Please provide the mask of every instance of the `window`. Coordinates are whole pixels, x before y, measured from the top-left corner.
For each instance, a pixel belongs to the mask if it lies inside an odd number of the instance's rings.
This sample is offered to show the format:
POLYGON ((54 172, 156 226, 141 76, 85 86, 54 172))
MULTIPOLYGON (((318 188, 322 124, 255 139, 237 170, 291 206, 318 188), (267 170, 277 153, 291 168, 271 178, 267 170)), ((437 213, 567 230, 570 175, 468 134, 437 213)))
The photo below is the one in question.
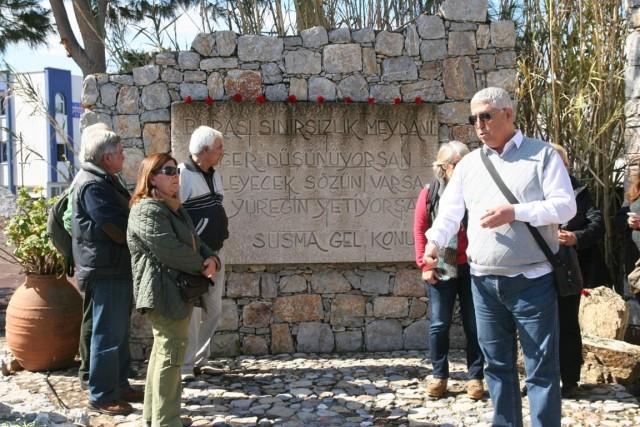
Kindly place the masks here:
POLYGON ((7 111, 6 104, 8 101, 8 97, 7 99, 4 95, 0 95, 0 116, 5 115, 6 115, 6 109, 7 111))
POLYGON ((65 96, 61 93, 57 93, 54 98, 55 120, 57 125, 56 134, 56 139, 57 143, 56 152, 57 161, 66 161, 65 141, 67 136, 67 119, 65 101, 65 96))

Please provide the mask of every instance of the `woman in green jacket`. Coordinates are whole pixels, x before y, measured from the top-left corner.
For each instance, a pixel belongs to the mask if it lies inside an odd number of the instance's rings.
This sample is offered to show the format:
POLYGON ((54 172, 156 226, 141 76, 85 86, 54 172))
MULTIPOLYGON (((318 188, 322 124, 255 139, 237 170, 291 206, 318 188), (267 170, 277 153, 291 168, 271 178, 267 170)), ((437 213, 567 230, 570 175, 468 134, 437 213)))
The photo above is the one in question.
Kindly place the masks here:
POLYGON ((146 424, 155 427, 182 427, 183 421, 180 417, 181 388, 180 369, 185 355, 192 304, 182 301, 176 280, 180 273, 200 274, 210 278, 217 272, 219 261, 213 251, 201 242, 186 211, 181 205, 178 195, 179 183, 179 173, 176 160, 167 154, 153 154, 143 160, 140 166, 136 188, 132 197, 127 234, 127 241, 131 254, 136 308, 147 315, 152 327, 154 339, 147 372, 143 414, 146 424))

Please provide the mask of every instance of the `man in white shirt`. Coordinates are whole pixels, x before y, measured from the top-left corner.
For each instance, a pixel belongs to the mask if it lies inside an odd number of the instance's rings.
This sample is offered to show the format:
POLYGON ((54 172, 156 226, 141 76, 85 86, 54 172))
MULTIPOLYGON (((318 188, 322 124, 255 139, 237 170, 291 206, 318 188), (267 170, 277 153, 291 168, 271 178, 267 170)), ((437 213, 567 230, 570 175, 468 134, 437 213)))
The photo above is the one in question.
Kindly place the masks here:
POLYGON ((487 88, 476 93, 471 101, 471 115, 469 119, 483 145, 460 161, 441 199, 438 216, 428 231, 424 259, 426 265, 436 266, 438 247, 443 247, 457 231, 464 214, 468 210, 468 255, 472 278, 472 288, 480 345, 486 360, 485 376, 494 408, 493 426, 523 426, 517 367, 516 331, 524 354, 532 426, 560 426, 561 404, 559 377, 557 297, 551 265, 533 238, 525 223, 536 226, 554 253, 558 251, 557 224, 565 223, 576 214, 576 206, 570 179, 559 155, 546 143, 523 136, 515 127, 513 105, 507 92, 499 88, 487 88), (481 160, 482 149, 519 203, 509 204, 481 160))

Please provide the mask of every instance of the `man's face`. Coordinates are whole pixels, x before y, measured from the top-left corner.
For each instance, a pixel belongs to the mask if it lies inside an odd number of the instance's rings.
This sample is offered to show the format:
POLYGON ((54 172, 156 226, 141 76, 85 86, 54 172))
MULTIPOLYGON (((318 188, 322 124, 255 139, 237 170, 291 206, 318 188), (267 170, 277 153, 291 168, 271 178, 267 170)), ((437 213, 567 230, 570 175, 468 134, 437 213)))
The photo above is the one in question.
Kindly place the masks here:
POLYGON ((106 172, 110 174, 113 174, 121 172, 123 168, 124 158, 123 146, 120 142, 117 146, 115 153, 108 153, 103 155, 103 166, 106 172))
POLYGON ((219 139, 214 141, 213 145, 208 147, 207 154, 208 158, 208 162, 211 167, 214 167, 218 165, 224 154, 223 139, 219 139))
POLYGON ((490 103, 482 102, 473 102, 471 105, 471 115, 470 120, 475 120, 474 128, 479 139, 488 146, 495 149, 500 149, 506 144, 513 135, 515 131, 513 123, 513 112, 511 108, 496 109, 490 103))

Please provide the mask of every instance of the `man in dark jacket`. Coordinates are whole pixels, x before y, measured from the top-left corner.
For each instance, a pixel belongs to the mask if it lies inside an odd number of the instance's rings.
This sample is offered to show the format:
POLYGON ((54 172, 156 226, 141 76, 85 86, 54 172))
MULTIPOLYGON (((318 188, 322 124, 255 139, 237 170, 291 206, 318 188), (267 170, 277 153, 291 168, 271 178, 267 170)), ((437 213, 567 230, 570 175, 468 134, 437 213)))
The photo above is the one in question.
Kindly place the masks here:
POLYGON ((128 401, 141 400, 143 392, 131 390, 127 377, 129 366, 129 319, 132 300, 132 281, 130 257, 126 242, 126 231, 129 209, 129 193, 120 183, 116 176, 122 169, 124 158, 122 143, 117 135, 103 127, 99 129, 90 127, 85 130, 89 138, 83 138, 83 166, 74 181, 72 235, 73 255, 76 266, 76 276, 79 286, 91 294, 93 327, 91 338, 89 377, 89 403, 92 408, 102 413, 113 415, 125 415, 133 411, 128 401))

